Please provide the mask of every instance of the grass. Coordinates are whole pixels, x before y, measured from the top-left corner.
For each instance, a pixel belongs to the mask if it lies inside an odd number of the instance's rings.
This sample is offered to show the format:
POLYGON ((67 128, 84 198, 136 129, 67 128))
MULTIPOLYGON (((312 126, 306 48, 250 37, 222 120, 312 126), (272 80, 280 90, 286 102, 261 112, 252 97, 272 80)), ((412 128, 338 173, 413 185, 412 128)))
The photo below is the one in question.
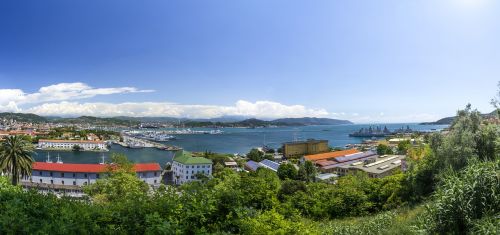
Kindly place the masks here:
POLYGON ((411 208, 401 208, 396 210, 384 212, 375 215, 334 220, 322 222, 317 225, 321 230, 323 234, 423 234, 426 232, 421 230, 419 225, 421 222, 420 218, 425 212, 425 205, 421 205, 411 208))

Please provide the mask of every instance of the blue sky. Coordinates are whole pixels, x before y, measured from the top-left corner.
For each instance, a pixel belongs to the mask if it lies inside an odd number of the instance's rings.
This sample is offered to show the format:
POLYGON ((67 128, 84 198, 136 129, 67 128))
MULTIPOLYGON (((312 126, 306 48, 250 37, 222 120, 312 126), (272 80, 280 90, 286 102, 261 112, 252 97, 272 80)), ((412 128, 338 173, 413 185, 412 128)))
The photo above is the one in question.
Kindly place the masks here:
POLYGON ((43 115, 83 115, 110 116, 114 115, 212 117, 222 115, 240 115, 270 118, 289 116, 316 116, 348 119, 357 122, 407 122, 428 121, 451 115, 468 103, 484 112, 492 111, 489 101, 494 95, 500 72, 500 2, 492 0, 435 0, 405 1, 395 0, 375 1, 367 0, 337 1, 185 1, 4 1, 0 2, 0 111, 34 112, 43 115))

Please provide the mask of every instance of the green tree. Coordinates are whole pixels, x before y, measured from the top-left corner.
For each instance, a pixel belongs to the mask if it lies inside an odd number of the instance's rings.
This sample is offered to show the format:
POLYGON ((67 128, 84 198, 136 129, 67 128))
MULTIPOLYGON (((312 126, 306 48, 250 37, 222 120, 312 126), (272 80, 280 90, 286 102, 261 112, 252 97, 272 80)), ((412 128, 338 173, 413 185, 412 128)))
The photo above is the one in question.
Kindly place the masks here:
POLYGON ((392 148, 391 148, 388 146, 384 144, 379 144, 377 147, 377 154, 380 155, 388 155, 393 154, 392 148))
POLYGON ((72 150, 76 152, 81 151, 82 150, 81 146, 77 145, 73 145, 72 150))
POLYGON ((0 171, 1 171, 11 176, 13 185, 17 185, 19 178, 31 175, 32 169, 32 164, 34 163, 34 159, 30 156, 33 151, 33 147, 31 143, 27 141, 21 136, 9 136, 1 143, 0 148, 0 171))
POLYGON ((307 182, 311 182, 315 180, 315 178, 317 171, 314 165, 311 161, 305 161, 304 163, 299 166, 298 177, 302 180, 307 182))
POLYGON ((291 180, 297 179, 298 173, 298 172, 294 165, 290 163, 284 163, 279 166, 277 171, 278 177, 282 180, 290 179, 291 180))
POLYGON ((251 160, 256 162, 260 162, 260 161, 264 160, 264 153, 260 151, 259 150, 254 148, 255 149, 251 149, 251 151, 247 154, 247 158, 251 160))
POLYGON ((93 184, 89 185, 84 188, 85 193, 92 197, 97 202, 106 203, 127 200, 138 200, 145 197, 149 187, 147 184, 139 179, 133 169, 133 164, 127 160, 126 156, 122 154, 118 154, 114 153, 112 157, 112 162, 108 165, 106 174, 104 175, 93 184))
POLYGON ((401 155, 406 155, 408 152, 412 147, 411 141, 409 140, 399 141, 397 148, 397 153, 401 155))

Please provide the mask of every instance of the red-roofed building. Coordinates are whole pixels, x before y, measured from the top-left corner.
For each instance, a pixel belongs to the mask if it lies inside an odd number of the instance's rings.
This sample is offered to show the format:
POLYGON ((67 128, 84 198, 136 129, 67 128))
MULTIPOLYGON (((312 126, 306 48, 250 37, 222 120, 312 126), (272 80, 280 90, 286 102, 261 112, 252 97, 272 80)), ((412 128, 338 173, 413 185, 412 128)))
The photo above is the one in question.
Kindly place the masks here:
MULTIPOLYGON (((85 185, 91 184, 96 182, 96 180, 103 177, 107 170, 109 165, 103 164, 84 164, 62 163, 40 162, 34 162, 32 170, 32 176, 22 180, 24 186, 35 188, 61 190, 68 190, 72 193, 81 193, 81 187, 85 185)), ((161 180, 161 166, 157 163, 140 163, 133 166, 138 178, 150 185, 155 186, 160 184, 161 180)))

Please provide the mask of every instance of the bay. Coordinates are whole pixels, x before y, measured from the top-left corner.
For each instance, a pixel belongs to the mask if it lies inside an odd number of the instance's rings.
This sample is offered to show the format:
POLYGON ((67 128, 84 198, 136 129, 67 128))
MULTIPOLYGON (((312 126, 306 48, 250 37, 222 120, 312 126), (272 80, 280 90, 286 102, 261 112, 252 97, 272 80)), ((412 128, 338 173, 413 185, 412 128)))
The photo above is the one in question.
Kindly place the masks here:
MULTIPOLYGON (((368 138, 349 137, 349 133, 357 131, 361 128, 380 126, 382 129, 385 125, 390 130, 409 127, 415 131, 423 131, 440 130, 448 126, 446 125, 421 125, 409 123, 403 123, 399 124, 371 124, 333 125, 288 127, 258 128, 253 129, 245 128, 220 128, 224 134, 191 134, 175 135, 176 139, 164 143, 180 147, 188 151, 194 151, 198 152, 209 151, 220 153, 232 153, 246 154, 250 149, 266 145, 273 148, 281 147, 281 143, 296 140, 319 139, 324 139, 329 141, 329 145, 335 147, 343 147, 348 144, 354 144, 359 143, 368 138)), ((171 161, 174 153, 170 151, 159 150, 154 148, 132 149, 122 147, 118 145, 113 145, 108 152, 103 153, 89 152, 55 151, 50 151, 51 158, 54 162, 58 154, 65 163, 100 163, 103 155, 107 161, 112 153, 124 153, 131 161, 139 163, 150 162, 156 162, 163 166, 166 163, 171 161)), ((40 150, 36 150, 34 157, 36 161, 45 161, 47 157, 47 151, 40 150)), ((213 130, 206 128, 191 128, 191 130, 213 130)))

